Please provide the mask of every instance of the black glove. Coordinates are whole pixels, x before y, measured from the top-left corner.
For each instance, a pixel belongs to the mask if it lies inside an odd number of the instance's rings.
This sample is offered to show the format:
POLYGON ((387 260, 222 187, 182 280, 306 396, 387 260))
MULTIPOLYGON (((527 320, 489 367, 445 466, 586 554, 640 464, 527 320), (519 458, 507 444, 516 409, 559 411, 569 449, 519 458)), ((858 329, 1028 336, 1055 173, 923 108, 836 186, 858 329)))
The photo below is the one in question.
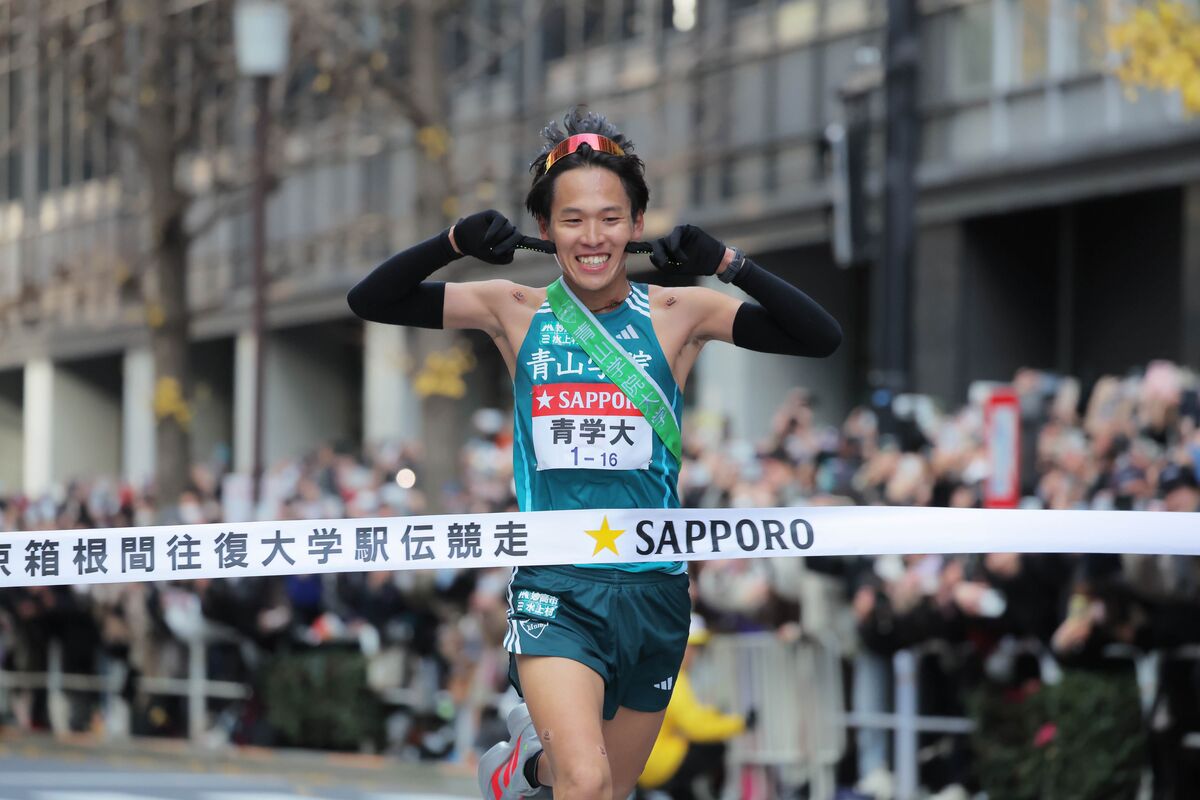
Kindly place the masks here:
POLYGON ((556 245, 551 241, 535 237, 523 236, 517 245, 518 249, 524 249, 547 254, 556 254, 556 245))
POLYGON ((508 219, 495 210, 486 210, 460 219, 454 226, 454 242, 461 253, 491 264, 510 264, 513 260, 513 255, 517 247, 525 238, 508 219))
POLYGON ((671 274, 686 275, 714 275, 725 255, 726 246, 699 228, 691 225, 679 225, 668 236, 648 242, 630 242, 626 248, 627 253, 649 253, 651 263, 658 269, 671 274))

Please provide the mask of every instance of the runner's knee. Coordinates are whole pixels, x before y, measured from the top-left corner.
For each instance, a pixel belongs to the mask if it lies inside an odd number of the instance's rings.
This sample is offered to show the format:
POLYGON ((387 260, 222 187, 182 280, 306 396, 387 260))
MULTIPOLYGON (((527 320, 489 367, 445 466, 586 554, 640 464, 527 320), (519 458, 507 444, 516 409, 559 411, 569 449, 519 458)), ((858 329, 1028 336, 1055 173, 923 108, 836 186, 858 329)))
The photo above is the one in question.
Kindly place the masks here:
POLYGON ((607 762, 597 754, 597 757, 588 759, 571 759, 564 763, 554 763, 554 790, 556 795, 577 800, 609 800, 612 796, 612 779, 607 762))

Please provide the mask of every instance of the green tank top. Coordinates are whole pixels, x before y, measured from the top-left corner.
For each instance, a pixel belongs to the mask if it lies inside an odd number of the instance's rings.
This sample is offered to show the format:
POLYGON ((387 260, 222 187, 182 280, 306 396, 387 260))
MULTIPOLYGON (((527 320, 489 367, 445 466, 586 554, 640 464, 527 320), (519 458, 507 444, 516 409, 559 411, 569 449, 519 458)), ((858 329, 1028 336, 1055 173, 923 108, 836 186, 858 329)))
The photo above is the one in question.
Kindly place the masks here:
MULTIPOLYGON (((520 511, 620 508, 678 508, 678 464, 643 416, 616 385, 609 382, 557 320, 547 301, 535 314, 518 353, 514 382, 514 475, 520 511)), ((682 417, 682 395, 652 327, 647 285, 632 283, 629 297, 613 311, 595 315, 602 325, 662 388, 678 420, 682 417)), ((579 567, 681 573, 687 569, 682 561, 615 564, 583 564, 579 567)))

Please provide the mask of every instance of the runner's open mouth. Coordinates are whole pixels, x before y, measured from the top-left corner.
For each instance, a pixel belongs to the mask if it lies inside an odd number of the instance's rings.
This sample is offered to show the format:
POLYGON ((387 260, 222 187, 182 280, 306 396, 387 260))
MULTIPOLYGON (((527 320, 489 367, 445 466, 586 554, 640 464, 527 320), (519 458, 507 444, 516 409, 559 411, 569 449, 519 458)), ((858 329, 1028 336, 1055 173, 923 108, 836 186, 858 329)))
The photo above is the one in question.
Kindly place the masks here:
POLYGON ((611 255, 607 253, 598 254, 580 255, 575 257, 576 262, 585 272, 599 272, 604 270, 611 259, 611 255))

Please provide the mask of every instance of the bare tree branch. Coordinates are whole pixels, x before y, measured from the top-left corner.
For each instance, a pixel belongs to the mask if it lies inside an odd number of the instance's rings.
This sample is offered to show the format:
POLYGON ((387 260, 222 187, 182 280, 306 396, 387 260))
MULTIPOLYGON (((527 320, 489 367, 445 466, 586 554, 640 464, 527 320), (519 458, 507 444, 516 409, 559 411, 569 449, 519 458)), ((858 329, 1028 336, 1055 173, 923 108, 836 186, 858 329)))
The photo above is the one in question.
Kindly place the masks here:
POLYGON ((129 79, 122 74, 120 66, 123 60, 119 41, 123 32, 114 18, 106 18, 91 23, 80 32, 76 44, 86 55, 92 56, 96 60, 90 65, 95 85, 84 95, 84 107, 87 114, 96 118, 108 120, 114 127, 119 137, 133 141, 141 145, 141 134, 129 79))
POLYGON ((199 220, 187 226, 185 233, 188 241, 192 242, 203 237, 225 218, 248 209, 250 200, 249 193, 243 186, 239 191, 224 194, 217 200, 213 204, 199 220))
POLYGON ((451 85, 473 82, 495 68, 498 61, 510 52, 535 30, 545 10, 545 0, 530 0, 521 4, 521 15, 502 14, 499 29, 481 23, 473 14, 461 14, 456 17, 459 26, 468 40, 473 56, 462 68, 454 72, 448 81, 451 85))
MULTIPOLYGON (((349 64, 355 66, 367 60, 373 51, 354 28, 334 9, 329 8, 326 3, 313 0, 295 0, 292 4, 293 11, 299 19, 313 23, 311 28, 301 24, 301 29, 321 34, 320 41, 327 47, 331 46, 349 64)), ((431 124, 432 115, 427 110, 422 108, 411 90, 404 82, 388 72, 376 71, 372 74, 372 90, 379 92, 397 106, 402 114, 420 128, 431 124)), ((388 8, 389 13, 398 12, 398 7, 388 8)))
MULTIPOLYGON (((204 5, 203 13, 208 14, 201 31, 185 30, 184 34, 191 58, 192 79, 188 82, 186 95, 180 101, 189 109, 199 109, 198 113, 186 113, 183 123, 175 133, 175 144, 179 147, 191 146, 197 141, 202 130, 222 112, 222 104, 216 100, 216 88, 234 88, 239 77, 231 40, 232 31, 226 30, 228 19, 221 16, 220 7, 204 0, 176 0, 176 7, 185 10, 198 5, 204 5)), ((177 19, 177 23, 186 24, 187 20, 177 19)))

